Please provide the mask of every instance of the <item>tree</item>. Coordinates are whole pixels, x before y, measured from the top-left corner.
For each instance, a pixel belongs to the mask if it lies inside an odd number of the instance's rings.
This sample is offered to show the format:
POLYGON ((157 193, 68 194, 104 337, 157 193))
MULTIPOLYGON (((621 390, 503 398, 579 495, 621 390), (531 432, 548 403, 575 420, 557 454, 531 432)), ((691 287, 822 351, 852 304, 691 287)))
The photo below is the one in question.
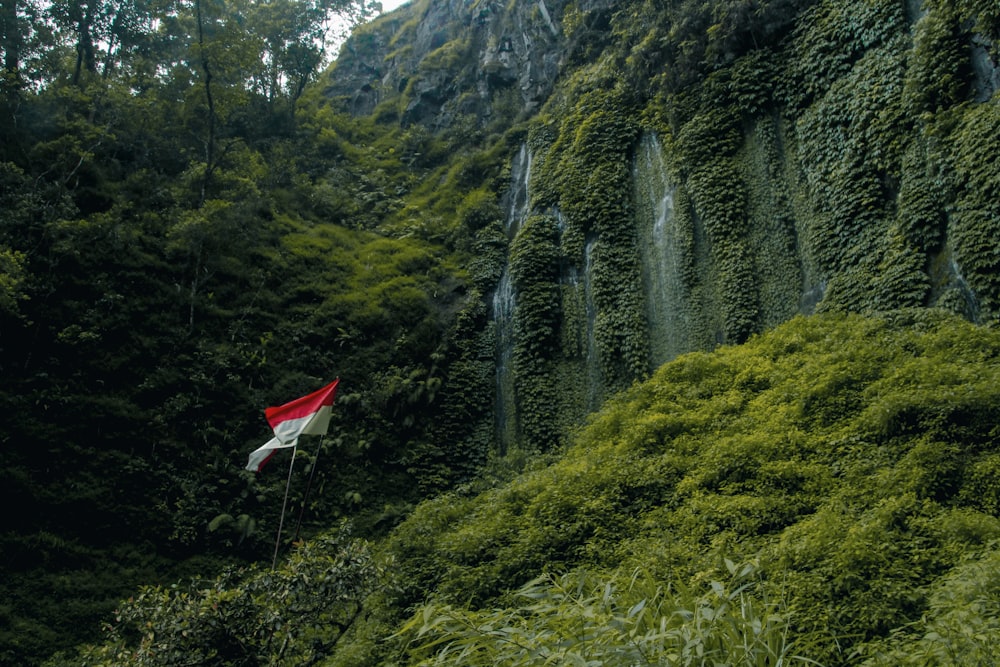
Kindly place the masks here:
POLYGON ((27 83, 23 67, 24 61, 31 49, 33 26, 37 24, 38 14, 37 7, 29 0, 0 0, 0 53, 3 57, 0 61, 0 159, 10 159, 17 153, 16 149, 21 143, 18 131, 18 117, 22 99, 22 93, 27 83))
MULTIPOLYGON (((207 584, 185 590, 181 588, 147 587, 121 605, 108 629, 108 642, 83 650, 88 665, 110 666, 126 662, 137 667, 162 667, 186 665, 310 665, 325 657, 360 616, 369 596, 389 584, 389 563, 377 559, 366 541, 350 538, 346 524, 341 529, 300 545, 283 565, 276 569, 259 568, 231 569, 207 584)), ((80 664, 76 660, 60 664, 80 664)))
POLYGON ((284 96, 292 107, 299 98, 307 84, 326 60, 332 19, 335 15, 349 28, 369 19, 381 7, 378 3, 362 0, 355 2, 340 0, 273 0, 252 4, 251 22, 264 44, 263 59, 266 65, 266 78, 261 82, 264 93, 271 103, 284 96))
POLYGON ((19 0, 0 0, 0 48, 3 54, 3 64, 5 77, 10 76, 15 77, 19 76, 21 54, 24 44, 28 27, 24 19, 20 14, 23 7, 23 2, 19 0))

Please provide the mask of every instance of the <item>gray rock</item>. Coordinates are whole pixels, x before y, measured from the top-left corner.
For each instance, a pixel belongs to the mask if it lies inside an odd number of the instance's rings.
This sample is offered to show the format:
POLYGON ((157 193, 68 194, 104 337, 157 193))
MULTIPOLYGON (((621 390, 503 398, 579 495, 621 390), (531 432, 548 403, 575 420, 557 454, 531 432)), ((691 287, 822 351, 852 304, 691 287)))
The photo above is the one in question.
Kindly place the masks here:
MULTIPOLYGON (((354 116, 377 113, 381 121, 392 119, 404 125, 421 124, 435 130, 447 129, 457 117, 472 115, 481 127, 498 116, 511 116, 511 99, 515 104, 514 115, 535 112, 550 95, 566 58, 566 42, 561 26, 567 0, 520 0, 512 3, 499 0, 427 0, 406 5, 357 31, 345 44, 337 61, 328 72, 325 94, 354 116)), ((605 11, 614 4, 609 0, 588 0, 579 4, 583 13, 605 11)))

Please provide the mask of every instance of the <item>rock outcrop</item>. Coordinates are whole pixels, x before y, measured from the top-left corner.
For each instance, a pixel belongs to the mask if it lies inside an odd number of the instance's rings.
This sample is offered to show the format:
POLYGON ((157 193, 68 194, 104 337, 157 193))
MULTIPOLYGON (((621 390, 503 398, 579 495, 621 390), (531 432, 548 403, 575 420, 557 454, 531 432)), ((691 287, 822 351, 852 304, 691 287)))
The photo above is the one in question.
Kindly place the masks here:
POLYGON ((578 6, 565 0, 533 0, 526 2, 447 0, 418 0, 360 29, 344 45, 326 89, 327 96, 341 101, 353 115, 393 115, 404 125, 419 123, 436 130, 447 129, 459 116, 472 116, 482 126, 499 116, 523 116, 537 111, 549 96, 573 46, 561 24, 571 3, 575 22, 609 11, 614 4, 611 0, 590 0, 578 6))

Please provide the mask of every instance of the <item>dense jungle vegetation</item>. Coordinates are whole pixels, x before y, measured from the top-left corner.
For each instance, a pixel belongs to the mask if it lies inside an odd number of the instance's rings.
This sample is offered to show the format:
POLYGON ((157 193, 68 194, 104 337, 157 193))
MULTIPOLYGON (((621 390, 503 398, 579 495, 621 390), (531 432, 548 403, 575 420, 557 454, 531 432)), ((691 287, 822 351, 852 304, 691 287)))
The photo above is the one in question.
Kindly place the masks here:
POLYGON ((1000 498, 996 484, 1000 407, 1000 334, 936 311, 912 310, 877 318, 836 315, 797 318, 743 345, 681 356, 604 406, 563 454, 534 462, 507 484, 465 487, 422 503, 386 540, 353 540, 343 527, 304 544, 276 571, 266 562, 174 587, 144 588, 115 613, 105 642, 54 665, 313 664, 336 665, 773 665, 777 664, 986 665, 996 662, 1000 636, 1000 498))
MULTIPOLYGON (((343 386, 333 433, 319 453, 311 442, 299 454, 326 467, 315 479, 304 535, 350 514, 363 531, 382 530, 419 498, 469 473, 474 457, 447 457, 460 418, 436 392, 464 279, 443 244, 367 232, 365 216, 379 216, 447 153, 425 131, 381 130, 345 118, 320 105, 308 90, 323 56, 317 39, 332 11, 358 9, 357 5, 330 3, 4 3, 4 69, 0 150, 0 400, 5 417, 0 435, 6 455, 0 494, 13 513, 0 532, 0 663, 19 666, 99 632, 100 621, 140 583, 167 583, 236 559, 251 561, 267 553, 276 529, 285 476, 241 472, 248 453, 268 438, 262 408, 296 397, 339 375, 343 386)), ((299 467, 292 504, 301 501, 308 467, 299 467)))
POLYGON ((0 445, 0 497, 9 511, 0 535, 0 665, 329 665, 747 664, 992 665, 1000 645, 1000 449, 1000 258, 1000 96, 978 66, 1000 61, 1000 8, 991 0, 683 0, 415 3, 360 27, 342 60, 325 70, 330 19, 364 22, 375 7, 341 0, 1 0, 0 10, 0 445), (538 108, 520 102, 512 83, 476 80, 471 26, 503 10, 562 39, 559 78, 538 108), (674 208, 678 315, 667 339, 650 324, 636 155, 650 145, 662 147, 674 208), (262 411, 340 376, 330 437, 302 442, 291 478, 291 513, 277 568, 269 567, 286 479, 281 455, 259 475, 242 470, 248 453, 270 437, 262 411), (370 114, 331 93, 367 43, 391 49, 384 65, 406 63, 423 39, 430 51, 383 91, 370 114), (489 305, 507 271, 515 293, 509 422, 499 425, 498 330, 489 305), (523 221, 509 232, 512 161, 525 146, 534 157, 523 221), (466 20, 434 32, 425 18, 444 6, 466 20))

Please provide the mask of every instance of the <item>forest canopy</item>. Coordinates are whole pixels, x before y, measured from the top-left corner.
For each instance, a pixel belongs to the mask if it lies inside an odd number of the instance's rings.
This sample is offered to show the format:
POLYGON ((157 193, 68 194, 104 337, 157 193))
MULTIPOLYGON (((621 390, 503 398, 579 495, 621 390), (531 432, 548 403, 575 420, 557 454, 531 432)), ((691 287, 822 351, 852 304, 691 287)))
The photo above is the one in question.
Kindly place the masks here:
POLYGON ((461 282, 445 248, 421 239, 390 239, 367 230, 356 211, 390 210, 428 165, 403 165, 387 148, 422 141, 412 134, 377 135, 306 96, 308 85, 330 58, 331 21, 370 17, 377 5, 361 2, 5 2, 2 23, 3 76, 0 87, 0 404, 7 418, 0 434, 7 461, 0 478, 2 500, 22 509, 0 533, 3 604, 0 608, 0 664, 23 665, 99 631, 100 621, 139 583, 163 582, 267 553, 277 524, 282 476, 242 473, 247 454, 267 438, 261 409, 315 389, 339 374, 343 381, 336 437, 303 448, 299 461, 323 463, 302 532, 364 507, 363 529, 384 528, 423 492, 450 483, 462 468, 440 470, 419 444, 430 428, 445 429, 433 410, 449 313, 460 306, 461 282))

